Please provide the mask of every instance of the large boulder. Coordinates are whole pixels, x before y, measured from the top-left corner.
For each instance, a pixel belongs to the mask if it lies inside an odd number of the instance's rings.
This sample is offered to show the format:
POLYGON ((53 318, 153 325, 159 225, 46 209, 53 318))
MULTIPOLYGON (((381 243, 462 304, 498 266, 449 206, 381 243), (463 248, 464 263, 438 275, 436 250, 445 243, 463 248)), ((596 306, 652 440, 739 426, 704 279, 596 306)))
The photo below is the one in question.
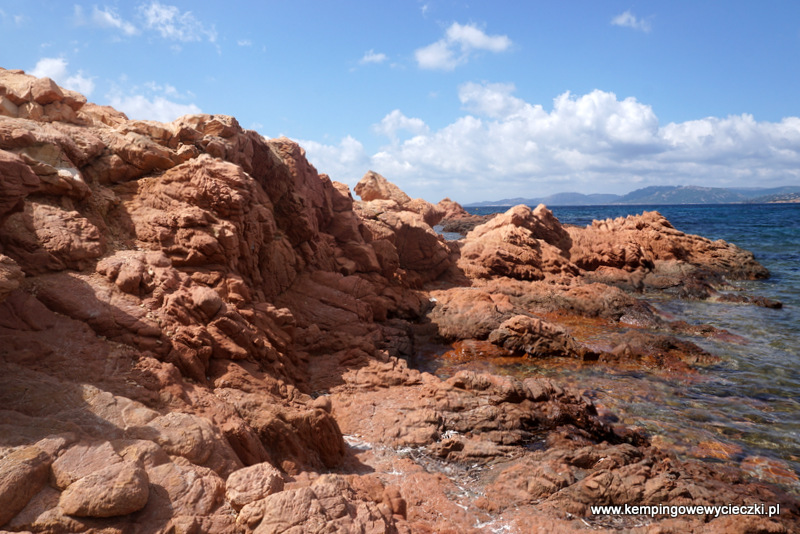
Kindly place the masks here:
POLYGON ((376 200, 387 200, 395 202, 401 210, 413 212, 419 214, 428 225, 433 226, 439 223, 445 215, 440 207, 422 199, 412 199, 396 185, 390 182, 383 176, 373 171, 368 171, 357 184, 354 192, 359 195, 364 202, 376 200))
POLYGON ((583 357, 588 352, 576 342, 563 328, 542 319, 523 315, 517 315, 505 321, 489 334, 488 341, 511 351, 522 353, 530 357, 550 357, 554 356, 583 357))
POLYGON ((33 496, 40 491, 47 481, 53 459, 46 452, 35 446, 31 446, 15 450, 0 460, 0 527, 5 524, 25 507, 33 496))
POLYGON ((534 210, 521 204, 477 227, 468 234, 461 248, 461 258, 458 264, 469 278, 481 278, 506 277, 522 280, 541 280, 545 278, 560 278, 577 276, 579 269, 568 259, 571 242, 569 235, 547 208, 541 205, 534 210))

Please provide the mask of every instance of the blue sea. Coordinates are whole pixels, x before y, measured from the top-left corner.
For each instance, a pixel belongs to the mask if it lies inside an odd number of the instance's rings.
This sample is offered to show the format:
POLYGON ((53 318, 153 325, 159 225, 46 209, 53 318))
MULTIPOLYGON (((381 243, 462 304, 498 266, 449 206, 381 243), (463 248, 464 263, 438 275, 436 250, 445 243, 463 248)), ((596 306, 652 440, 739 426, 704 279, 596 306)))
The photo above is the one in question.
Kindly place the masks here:
MULTIPOLYGON (((645 371, 618 371, 594 364, 577 368, 547 367, 536 363, 506 371, 526 375, 544 374, 582 389, 599 405, 608 407, 618 414, 623 422, 643 428, 657 441, 688 457, 738 463, 758 475, 785 484, 791 491, 800 492, 800 360, 800 204, 742 204, 738 205, 611 206, 551 207, 552 211, 562 223, 585 226, 593 220, 611 218, 655 210, 667 217, 674 227, 684 232, 727 241, 753 252, 758 260, 771 271, 771 277, 763 281, 734 282, 746 294, 763 296, 783 302, 782 310, 730 303, 687 301, 654 296, 645 298, 665 315, 695 323, 709 324, 745 338, 741 343, 692 337, 688 339, 721 358, 720 363, 699 368, 695 378, 672 377, 664 373, 645 371)), ((469 212, 481 214, 503 211, 507 208, 471 208, 469 212)))

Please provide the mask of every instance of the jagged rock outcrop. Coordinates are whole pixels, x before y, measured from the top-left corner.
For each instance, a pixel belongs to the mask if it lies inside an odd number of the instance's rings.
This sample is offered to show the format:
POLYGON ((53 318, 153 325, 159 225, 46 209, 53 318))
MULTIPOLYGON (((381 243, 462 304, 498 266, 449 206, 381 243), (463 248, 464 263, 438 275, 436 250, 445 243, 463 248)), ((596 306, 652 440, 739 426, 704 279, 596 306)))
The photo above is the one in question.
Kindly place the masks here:
POLYGON ((373 242, 383 266, 391 266, 395 264, 403 270, 408 283, 417 287, 424 283, 435 280, 452 267, 451 250, 441 237, 431 227, 440 221, 443 214, 436 206, 421 199, 413 200, 379 174, 369 171, 356 186, 355 191, 363 199, 353 207, 364 223, 364 233, 367 240, 373 242))
POLYGON ((12 213, 21 210, 24 198, 39 187, 40 182, 36 175, 20 156, 5 150, 0 150, 0 224, 12 213))
MULTIPOLYGON (((311 353, 330 347, 329 331, 345 337, 339 342, 353 344, 353 336, 367 335, 364 348, 374 351, 382 328, 372 320, 392 314, 418 315, 423 301, 395 279, 398 251, 387 246, 372 247, 347 191, 313 170, 296 144, 284 139, 270 141, 243 129, 230 117, 204 115, 185 117, 169 124, 129 120, 115 111, 89 104, 77 106, 65 117, 56 115, 58 102, 81 102, 48 81, 41 83, 19 72, 1 71, 5 116, 0 119, 2 182, 0 353, 3 367, 3 456, 54 440, 37 464, 0 462, 11 485, 3 491, 6 529, 69 530, 120 528, 149 531, 192 524, 204 531, 237 530, 236 514, 225 499, 226 478, 246 465, 273 466, 286 474, 340 465, 346 451, 342 434, 330 411, 313 405, 306 367, 311 353), (21 492, 12 471, 57 472, 74 455, 79 463, 76 474, 52 485, 32 485, 21 492), (4 103, 25 107, 22 114, 4 103)), ((248 490, 231 480, 231 500, 241 509, 248 490)))
POLYGON ((545 206, 541 205, 534 210, 526 206, 517 206, 477 227, 469 234, 461 248, 461 258, 459 265, 469 278, 488 278, 503 276, 520 280, 541 280, 548 277, 576 276, 579 270, 570 260, 571 242, 569 236, 552 214, 545 206))
POLYGON ((762 279, 768 276, 768 271, 756 261, 751 253, 721 240, 715 241, 699 236, 686 234, 677 230, 659 212, 645 212, 640 215, 594 222, 585 228, 569 227, 568 232, 572 241, 571 256, 573 263, 590 272, 606 267, 606 273, 618 270, 626 272, 641 271, 650 273, 648 283, 658 285, 658 277, 676 272, 702 271, 735 279, 762 279))
POLYGON ((44 122, 73 122, 77 120, 76 112, 86 103, 86 98, 78 93, 60 87, 50 78, 36 78, 32 76, 25 75, 23 71, 2 69, 0 73, 0 115, 44 122))
POLYGON ((495 214, 481 215, 474 215, 469 213, 458 203, 448 198, 444 198, 437 205, 445 214, 440 222, 443 232, 447 232, 457 234, 464 236, 476 227, 494 218, 495 214))
POLYGON ((596 355, 578 344, 563 328, 538 318, 521 315, 517 315, 505 321, 489 334, 488 341, 511 351, 523 353, 531 357, 554 356, 563 356, 596 359, 596 355))
MULTIPOLYGON (((644 436, 604 420, 588 398, 544 379, 517 380, 464 371, 445 381, 407 366, 420 333, 454 341, 480 337, 500 351, 591 359, 580 333, 558 323, 555 312, 589 315, 599 323, 665 325, 654 313, 620 288, 582 280, 596 250, 561 225, 545 208, 512 210, 458 245, 447 245, 431 228, 443 212, 424 201, 413 201, 375 174, 359 189, 364 200, 355 203, 348 188, 315 171, 298 145, 287 139, 267 140, 223 115, 191 115, 166 124, 131 120, 115 110, 95 105, 47 80, 0 68, 0 407, 0 529, 15 532, 386 532, 468 531, 501 517, 520 532, 530 525, 574 525, 562 510, 582 513, 590 500, 677 503, 687 495, 712 501, 714 489, 731 501, 756 494, 785 506, 786 516, 752 522, 752 529, 789 529, 798 523, 797 500, 759 482, 740 483, 652 450, 644 436), (436 472, 436 466, 463 473, 501 462, 505 491, 495 490, 492 477, 470 479, 470 500, 462 504, 454 479, 436 472), (537 460, 564 470, 534 469, 528 485, 525 467, 537 460), (660 477, 649 494, 640 493, 642 474, 660 477), (496 503, 474 498, 487 487, 503 497, 496 503), (691 485, 671 481, 700 473, 691 485)), ((675 258, 700 266, 719 259, 722 246, 709 246, 707 254, 675 258)), ((619 355, 648 344, 629 338, 619 355)), ((653 265, 672 260, 654 247, 653 265)), ((610 346, 600 357, 617 355, 610 346)))
POLYGON ((385 200, 395 202, 401 211, 409 211, 419 214, 425 223, 431 227, 439 223, 445 214, 441 208, 422 199, 412 199, 395 185, 379 174, 369 170, 353 189, 363 202, 369 202, 375 200, 385 200))
POLYGON ((443 212, 443 220, 466 219, 473 217, 473 215, 469 214, 460 204, 447 197, 438 202, 437 205, 443 212))

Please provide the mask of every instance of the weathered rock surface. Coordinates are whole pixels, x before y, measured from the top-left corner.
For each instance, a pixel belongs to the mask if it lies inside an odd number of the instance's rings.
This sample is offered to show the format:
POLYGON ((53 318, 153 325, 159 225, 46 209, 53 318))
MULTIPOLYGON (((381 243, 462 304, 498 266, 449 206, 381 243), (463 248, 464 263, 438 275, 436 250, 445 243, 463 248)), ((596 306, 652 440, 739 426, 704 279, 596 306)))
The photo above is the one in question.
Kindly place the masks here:
POLYGON ((226 498, 237 510, 246 505, 265 498, 284 489, 284 481, 280 472, 274 467, 267 463, 260 463, 232 472, 226 482, 226 498))
POLYGON ((354 192, 365 202, 376 200, 392 201, 398 205, 401 210, 413 212, 421 216, 424 222, 431 227, 439 223, 445 215, 444 211, 437 205, 432 204, 422 199, 412 199, 395 185, 379 174, 369 170, 355 187, 354 192))
POLYGON ((466 211, 459 203, 453 201, 449 198, 446 198, 439 201, 437 205, 443 212, 443 220, 466 219, 474 217, 466 211))
MULTIPOLYGON (((698 362, 709 355, 673 334, 695 335, 701 328, 664 320, 632 294, 636 290, 675 287, 698 299, 725 289, 723 276, 756 277, 767 274, 745 253, 729 245, 679 233, 654 213, 580 229, 564 228, 546 208, 517 207, 476 228, 459 244, 447 243, 431 229, 443 216, 464 217, 454 205, 413 200, 378 174, 368 173, 356 189, 362 200, 354 201, 348 188, 315 171, 299 146, 287 139, 267 140, 223 115, 191 115, 166 124, 131 120, 111 108, 97 106, 47 80, 0 68, 0 476, 0 528, 11 532, 473 532, 495 527, 517 532, 581 530, 587 506, 596 503, 666 504, 736 502, 751 498, 782 504, 783 515, 734 525, 723 518, 708 522, 710 533, 734 526, 759 531, 791 532, 798 525, 798 500, 769 484, 745 479, 733 466, 717 472, 649 447, 646 436, 605 420, 582 393, 539 378, 520 380, 464 371, 444 380, 408 367, 422 341, 479 342, 508 354, 634 362, 698 362)), ((699 519, 659 518, 646 531, 701 531, 699 519)))
POLYGON ((518 206, 480 226, 476 227, 467 237, 461 249, 461 258, 459 266, 469 278, 490 278, 500 276, 521 280, 539 280, 556 277, 571 277, 577 275, 579 270, 570 260, 571 239, 549 210, 541 204, 534 212, 526 206, 518 206))
POLYGON ((388 514, 373 501, 359 499, 355 491, 344 478, 338 475, 322 475, 310 486, 282 491, 245 506, 240 513, 238 522, 246 527, 245 531, 260 534, 294 533, 355 532, 397 532, 390 509, 388 514))
POLYGON ((0 224, 12 213, 21 210, 24 197, 38 188, 39 180, 36 175, 20 156, 5 150, 0 150, 0 224))
POLYGON ((32 76, 26 75, 21 71, 15 71, 2 69, 0 73, 0 115, 46 122, 53 122, 57 121, 72 122, 77 120, 76 112, 86 103, 86 98, 75 92, 61 88, 49 78, 38 79, 32 76))
POLYGON ((563 356, 596 359, 597 356, 578 344, 563 328, 538 318, 521 315, 517 315, 505 321, 489 334, 488 341, 509 350, 526 354, 533 357, 563 356))
POLYGON ((17 263, 6 255, 0 255, 0 303, 14 290, 18 288, 20 283, 24 278, 24 273, 17 263))
POLYGON ((440 222, 443 232, 447 232, 461 234, 463 237, 477 226, 487 222, 493 218, 496 214, 484 215, 474 215, 469 213, 458 203, 448 198, 444 198, 437 205, 444 214, 440 222))
POLYGON ((59 507, 67 515, 82 517, 97 517, 101 518, 125 515, 140 510, 145 507, 149 497, 149 480, 143 467, 130 462, 107 466, 77 480, 64 489, 59 499, 59 507))
POLYGON ((768 277, 768 271, 755 260, 752 254, 724 241, 713 241, 699 236, 689 235, 677 230, 659 212, 646 212, 641 215, 602 221, 595 221, 586 228, 567 228, 572 241, 571 256, 574 263, 585 270, 594 271, 603 266, 628 272, 639 270, 648 271, 654 285, 659 284, 656 280, 663 270, 668 274, 680 266, 738 279, 756 279, 768 277))
POLYGON ((451 250, 442 237, 438 235, 419 213, 398 204, 393 200, 378 199, 369 201, 363 201, 354 205, 354 210, 363 221, 364 234, 367 241, 371 241, 377 257, 384 272, 395 272, 410 285, 420 287, 423 283, 435 280, 452 267, 451 250))
POLYGON ((40 491, 48 480, 52 459, 46 452, 35 446, 29 446, 12 451, 0 461, 0 525, 5 524, 25 507, 32 497, 40 491))

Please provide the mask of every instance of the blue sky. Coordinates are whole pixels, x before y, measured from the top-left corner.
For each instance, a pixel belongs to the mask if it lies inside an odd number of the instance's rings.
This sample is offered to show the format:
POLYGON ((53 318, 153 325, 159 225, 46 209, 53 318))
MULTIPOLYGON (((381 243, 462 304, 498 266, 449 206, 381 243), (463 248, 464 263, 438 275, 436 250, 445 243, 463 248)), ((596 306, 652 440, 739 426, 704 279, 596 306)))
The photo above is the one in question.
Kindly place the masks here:
POLYGON ((462 2, 449 0, 228 2, 134 0, 102 3, 0 0, 0 66, 54 78, 59 84, 85 93, 92 102, 111 105, 136 118, 169 121, 184 113, 218 113, 236 116, 242 126, 272 137, 284 135, 299 141, 318 170, 352 187, 368 169, 380 172, 412 195, 435 201, 447 196, 464 203, 517 196, 535 197, 564 191, 624 193, 648 185, 690 185, 732 187, 800 185, 800 1, 684 1, 462 2))

